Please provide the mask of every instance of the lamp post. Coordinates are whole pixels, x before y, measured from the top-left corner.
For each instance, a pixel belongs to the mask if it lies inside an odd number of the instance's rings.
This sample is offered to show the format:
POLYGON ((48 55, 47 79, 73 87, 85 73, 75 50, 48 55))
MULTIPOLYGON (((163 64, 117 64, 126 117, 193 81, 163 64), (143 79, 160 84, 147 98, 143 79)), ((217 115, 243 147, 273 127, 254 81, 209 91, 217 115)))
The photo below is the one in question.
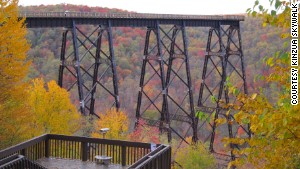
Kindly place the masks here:
MULTIPOLYGON (((101 147, 101 155, 99 155, 95 156, 97 163, 101 163, 105 165, 109 165, 112 158, 113 157, 107 157, 109 156, 105 155, 105 146, 102 142, 101 147)), ((100 133, 102 133, 103 137, 104 140, 105 138, 106 133, 109 131, 109 128, 102 128, 101 130, 100 128, 100 133)))
POLYGON ((109 131, 109 128, 102 128, 101 130, 100 128, 100 133, 102 133, 103 137, 104 140, 105 138, 106 133, 109 131))
MULTIPOLYGON (((103 137, 104 140, 105 138, 105 136, 108 131, 109 131, 109 128, 102 128, 101 130, 100 128, 100 133, 102 133, 103 137)), ((100 145, 102 146, 101 151, 101 155, 104 156, 105 156, 105 145, 100 145)))

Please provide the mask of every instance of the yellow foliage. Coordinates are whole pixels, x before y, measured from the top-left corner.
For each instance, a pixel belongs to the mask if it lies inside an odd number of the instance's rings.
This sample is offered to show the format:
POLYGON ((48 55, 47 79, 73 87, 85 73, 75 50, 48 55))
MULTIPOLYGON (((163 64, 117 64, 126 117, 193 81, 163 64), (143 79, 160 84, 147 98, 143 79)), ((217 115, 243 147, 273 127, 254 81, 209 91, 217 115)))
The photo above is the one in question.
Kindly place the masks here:
POLYGON ((17 0, 0 0, 1 11, 0 16, 0 60, 1 58, 0 65, 0 84, 1 82, 0 89, 0 103, 4 101, 3 99, 5 99, 11 95, 11 91, 13 90, 23 83, 23 81, 28 71, 29 65, 30 63, 26 61, 26 54, 29 48, 29 45, 25 37, 27 32, 24 26, 24 19, 20 20, 18 18, 18 13, 17 0))
MULTIPOLYGON (((237 150, 233 153, 246 158, 240 158, 230 164, 240 167, 253 168, 263 168, 267 169, 280 168, 299 168, 300 164, 300 118, 299 114, 300 110, 300 104, 294 106, 290 104, 290 95, 291 91, 290 84, 290 52, 286 52, 278 51, 266 61, 272 73, 265 78, 267 82, 272 83, 274 87, 271 91, 278 95, 277 99, 270 100, 262 93, 251 95, 253 96, 239 95, 238 100, 241 104, 241 106, 238 113, 234 115, 237 122, 244 124, 250 123, 252 135, 251 139, 236 138, 234 139, 225 139, 226 144, 232 143, 241 144, 248 143, 249 147, 237 150)), ((263 10, 261 14, 258 14, 263 20, 265 25, 269 24, 284 29, 290 29, 290 2, 276 0, 275 5, 276 9, 284 9, 281 13, 276 15, 276 11, 271 14, 263 10)), ((287 34, 282 34, 280 38, 288 38, 287 34)), ((255 2, 259 5, 259 0, 255 2)), ((257 14, 255 11, 253 13, 257 14)))
POLYGON ((26 94, 24 90, 26 86, 24 79, 28 71, 29 65, 30 63, 26 61, 26 54, 29 48, 29 45, 25 37, 26 33, 27 33, 26 28, 23 27, 24 23, 24 19, 20 20, 18 18, 18 13, 17 0, 0 0, 0 5, 1 9, 0 16, 0 85, 0 141, 0 149, 19 142, 25 138, 19 136, 21 133, 26 132, 27 128, 22 126, 26 124, 29 111, 24 103, 24 101, 26 94))
POLYGON ((44 81, 41 79, 35 79, 32 86, 30 86, 28 90, 29 96, 27 100, 29 108, 32 114, 30 121, 31 130, 28 132, 32 135, 30 137, 40 135, 44 133, 65 134, 69 135, 72 134, 79 129, 80 114, 77 111, 75 106, 71 102, 69 98, 69 94, 66 90, 61 88, 57 85, 55 81, 51 81, 47 83, 47 89, 44 88, 44 81))
POLYGON ((215 120, 216 125, 218 126, 218 125, 226 123, 227 120, 224 118, 219 118, 215 120))
POLYGON ((25 78, 27 74, 30 63, 26 58, 26 54, 29 48, 29 45, 25 37, 27 32, 24 26, 24 19, 19 20, 18 15, 18 0, 0 0, 1 11, 0 15, 0 86, 0 149, 1 149, 41 134, 48 133, 73 134, 78 128, 80 115, 70 101, 68 93, 63 89, 61 89, 53 80, 47 84, 47 89, 45 89, 43 80, 34 80, 32 86, 25 82, 25 78))
POLYGON ((96 121, 95 126, 95 130, 96 130, 93 134, 92 132, 92 137, 102 138, 102 134, 100 133, 100 129, 103 128, 108 128, 110 129, 107 133, 105 137, 109 139, 125 139, 127 134, 128 130, 129 123, 127 115, 123 112, 122 111, 118 111, 115 109, 111 109, 102 114, 100 114, 100 119, 96 121))
MULTIPOLYGON (((31 129, 27 125, 29 117, 30 117, 29 112, 30 112, 27 108, 25 104, 23 103, 22 99, 25 99, 26 97, 19 98, 13 97, 10 97, 6 98, 5 102, 0 104, 0 136, 0 149, 4 148, 11 145, 18 143, 26 139, 28 139, 22 135, 30 130, 31 129)), ((24 93, 24 96, 26 96, 26 93, 24 93)))
POLYGON ((300 165, 300 125, 300 119, 299 114, 300 110, 300 106, 291 106, 289 102, 289 92, 282 92, 280 96, 285 96, 279 102, 272 105, 263 95, 259 95, 254 99, 250 97, 244 97, 243 108, 241 108, 239 113, 234 116, 239 123, 243 123, 244 119, 248 119, 251 125, 250 129, 253 134, 251 139, 235 138, 237 139, 225 139, 226 144, 232 143, 237 144, 244 144, 245 141, 251 146, 236 152, 237 155, 246 155, 247 159, 239 159, 232 164, 237 165, 241 165, 249 162, 254 168, 294 168, 300 165))

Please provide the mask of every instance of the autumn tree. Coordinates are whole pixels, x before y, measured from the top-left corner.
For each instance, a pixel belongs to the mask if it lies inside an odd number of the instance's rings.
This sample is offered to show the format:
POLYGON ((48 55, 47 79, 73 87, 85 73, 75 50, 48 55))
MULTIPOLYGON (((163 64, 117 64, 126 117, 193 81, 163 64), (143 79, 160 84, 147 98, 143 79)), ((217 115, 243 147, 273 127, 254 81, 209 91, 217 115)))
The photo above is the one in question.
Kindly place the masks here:
POLYGON ((100 129, 103 128, 108 128, 110 129, 108 133, 107 131, 106 138, 111 139, 125 139, 127 136, 128 129, 129 123, 127 115, 122 111, 117 111, 115 108, 107 110, 105 113, 99 115, 100 117, 100 119, 96 120, 95 125, 95 130, 92 134, 92 137, 102 138, 102 134, 100 133, 100 129))
POLYGON ((136 128, 131 134, 130 132, 129 138, 131 141, 142 142, 149 142, 158 144, 162 141, 167 139, 164 138, 160 138, 160 133, 158 128, 156 127, 151 126, 147 125, 145 121, 141 119, 140 118, 139 124, 136 128))
POLYGON ((1 81, 0 90, 1 90, 0 97, 0 101, 3 102, 12 94, 11 92, 20 86, 23 82, 25 76, 26 76, 30 63, 26 61, 26 54, 29 48, 29 45, 25 37, 27 32, 24 26, 24 19, 20 20, 18 18, 18 13, 17 0, 1 0, 0 3, 1 7, 0 20, 0 55, 1 59, 0 66, 0 83, 1 81))
POLYGON ((0 0, 1 11, 0 16, 0 99, 0 149, 10 146, 35 136, 45 133, 73 134, 78 128, 80 118, 79 114, 74 106, 70 101, 69 96, 66 90, 60 88, 54 81, 50 81, 45 88, 44 80, 39 79, 33 80, 31 84, 29 79, 25 80, 31 62, 27 60, 26 54, 29 48, 29 45, 25 37, 27 32, 24 26, 24 19, 18 19, 18 0, 0 0))
POLYGON ((187 138, 188 142, 192 145, 182 144, 176 151, 175 158, 175 169, 181 169, 179 168, 190 169, 206 169, 217 168, 216 161, 213 155, 206 149, 205 145, 201 142, 200 141, 194 144, 192 144, 192 140, 191 137, 187 138))
POLYGON ((79 129, 80 125, 80 115, 75 106, 71 102, 69 98, 69 94, 66 90, 59 87, 55 81, 51 81, 47 83, 47 88, 44 87, 44 81, 41 79, 36 79, 31 83, 33 83, 28 89, 29 96, 27 100, 29 109, 31 110, 31 117, 29 125, 31 129, 28 133, 31 137, 40 135, 44 133, 63 134, 71 135, 79 129))
POLYGON ((20 20, 18 18, 18 11, 17 0, 0 0, 1 11, 0 14, 0 80, 0 136, 1 143, 0 144, 0 148, 13 144, 20 141, 19 135, 23 132, 22 127, 26 122, 26 118, 28 114, 28 111, 24 102, 25 97, 23 92, 26 87, 24 81, 24 79, 27 73, 30 62, 26 62, 26 53, 29 49, 29 45, 25 37, 27 31, 24 25, 24 19, 20 20))
MULTIPOLYGON (((269 75, 264 76, 264 80, 273 85, 273 88, 267 90, 270 92, 277 93, 277 98, 269 98, 263 93, 266 89, 262 88, 260 93, 255 93, 250 96, 240 95, 238 99, 239 105, 234 106, 239 112, 234 117, 239 123, 246 124, 250 124, 250 128, 253 135, 250 139, 244 139, 240 138, 232 139, 224 139, 228 143, 241 144, 248 143, 249 147, 247 147, 235 152, 238 156, 246 158, 239 158, 231 164, 233 165, 240 166, 247 166, 253 168, 299 168, 300 164, 300 118, 299 114, 300 110, 300 104, 296 105, 291 105, 290 101, 291 101, 290 95, 291 91, 290 78, 290 58, 291 54, 287 49, 286 51, 287 44, 282 44, 282 49, 266 60, 266 64, 271 70, 269 75)), ((274 27, 278 27, 284 30, 290 30, 290 19, 291 15, 290 2, 275 0, 276 1, 270 0, 271 5, 276 10, 269 11, 259 4, 256 0, 254 8, 248 10, 251 15, 261 17, 263 20, 263 26, 270 25, 274 27)), ((288 33, 283 33, 280 38, 288 39, 291 35, 288 33)))

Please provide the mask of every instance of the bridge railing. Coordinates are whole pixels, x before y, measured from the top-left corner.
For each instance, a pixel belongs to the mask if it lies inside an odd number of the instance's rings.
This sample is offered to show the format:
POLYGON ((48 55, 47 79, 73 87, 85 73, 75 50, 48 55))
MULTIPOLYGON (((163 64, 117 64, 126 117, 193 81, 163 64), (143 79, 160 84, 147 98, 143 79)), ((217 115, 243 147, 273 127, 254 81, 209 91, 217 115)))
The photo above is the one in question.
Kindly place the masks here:
MULTIPOLYGON (((135 163, 150 153, 152 157, 157 155, 157 158, 153 158, 153 160, 160 159, 161 149, 151 152, 151 144, 149 143, 131 142, 127 141, 113 140, 93 138, 74 136, 56 135, 50 134, 46 134, 39 137, 34 138, 30 140, 0 151, 0 160, 8 157, 14 154, 19 154, 24 156, 31 161, 35 161, 42 158, 46 158, 50 157, 54 158, 75 159, 85 161, 95 161, 95 155, 103 155, 107 156, 112 157, 112 163, 117 164, 124 166, 130 166, 135 164, 135 163), (158 154, 154 153, 157 152, 158 154)), ((166 158, 172 158, 171 157, 163 157, 166 158)))
POLYGON ((188 19, 197 18, 200 16, 194 15, 182 15, 162 14, 151 14, 131 13, 107 13, 87 12, 20 12, 20 16, 25 17, 82 17, 87 18, 85 17, 94 18, 92 17, 97 18, 158 18, 171 19, 175 17, 180 17, 184 19, 188 19))
POLYGON ((69 18, 118 18, 139 19, 187 19, 191 19, 212 20, 244 20, 244 16, 240 15, 186 15, 164 14, 157 14, 135 13, 110 13, 88 12, 72 12, 68 11, 62 12, 38 12, 26 11, 22 11, 18 13, 20 17, 56 17, 60 18, 64 17, 69 18))

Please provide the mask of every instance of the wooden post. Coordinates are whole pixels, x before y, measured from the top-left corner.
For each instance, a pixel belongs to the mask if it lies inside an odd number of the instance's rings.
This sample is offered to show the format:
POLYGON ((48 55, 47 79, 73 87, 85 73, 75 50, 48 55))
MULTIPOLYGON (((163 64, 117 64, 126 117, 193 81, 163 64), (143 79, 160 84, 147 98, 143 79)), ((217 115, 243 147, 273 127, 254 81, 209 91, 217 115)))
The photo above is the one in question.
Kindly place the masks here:
POLYGON ((45 157, 48 158, 49 158, 50 154, 49 155, 50 149, 50 142, 48 138, 45 140, 45 157))
POLYGON ((82 156, 82 161, 87 161, 88 159, 88 143, 87 142, 83 142, 82 140, 81 144, 82 156))
POLYGON ((21 155, 25 156, 26 158, 26 149, 25 148, 21 150, 21 155))
POLYGON ((126 166, 126 147, 124 146, 122 146, 122 155, 121 153, 122 157, 121 159, 122 165, 122 166, 126 166))

